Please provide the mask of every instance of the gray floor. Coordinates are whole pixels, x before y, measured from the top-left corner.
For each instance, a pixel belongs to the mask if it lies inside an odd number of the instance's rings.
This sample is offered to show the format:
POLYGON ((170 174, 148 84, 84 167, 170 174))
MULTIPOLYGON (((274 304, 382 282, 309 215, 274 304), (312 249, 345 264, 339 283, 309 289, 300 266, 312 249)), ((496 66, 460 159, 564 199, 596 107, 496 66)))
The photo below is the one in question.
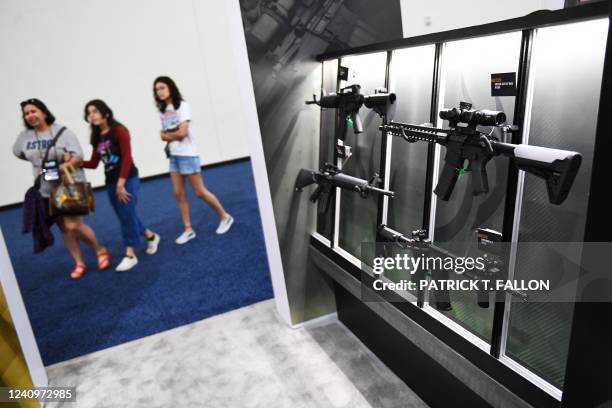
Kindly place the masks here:
POLYGON ((47 367, 50 385, 63 386, 77 386, 77 402, 72 404, 47 404, 46 407, 241 407, 426 407, 425 403, 404 384, 335 318, 328 319, 296 329, 289 328, 278 319, 274 307, 274 302, 270 300, 145 338, 47 367))

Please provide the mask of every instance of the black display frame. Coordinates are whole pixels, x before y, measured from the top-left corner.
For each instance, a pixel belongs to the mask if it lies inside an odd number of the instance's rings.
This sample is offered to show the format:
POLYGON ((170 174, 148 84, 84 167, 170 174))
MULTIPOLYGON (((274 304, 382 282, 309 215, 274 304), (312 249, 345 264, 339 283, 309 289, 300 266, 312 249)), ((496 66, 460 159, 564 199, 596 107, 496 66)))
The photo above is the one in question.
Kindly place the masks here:
POLYGON ((606 1, 587 4, 580 6, 552 11, 548 10, 540 10, 525 16, 486 24, 451 30, 418 36, 383 42, 342 50, 323 53, 316 56, 316 60, 320 62, 343 57, 398 49, 446 42, 490 35, 527 30, 546 26, 604 17, 609 15, 609 5, 606 1))
MULTIPOLYGON (((583 302, 575 304, 568 355, 565 385, 561 407, 603 407, 612 405, 612 381, 610 381, 610 368, 612 364, 612 348, 610 344, 612 329, 607 323, 612 315, 612 303, 594 303, 583 302)), ((605 54, 594 150, 590 191, 587 207, 587 215, 584 242, 609 242, 612 225, 612 213, 610 209, 609 176, 611 167, 610 162, 612 155, 612 123, 609 119, 609 114, 612 110, 612 40, 612 25, 609 24, 606 50, 605 54)), ((608 7, 609 23, 612 23, 612 1, 602 3, 608 7)), ((578 283, 579 291, 584 289, 586 279, 580 279, 578 283)))

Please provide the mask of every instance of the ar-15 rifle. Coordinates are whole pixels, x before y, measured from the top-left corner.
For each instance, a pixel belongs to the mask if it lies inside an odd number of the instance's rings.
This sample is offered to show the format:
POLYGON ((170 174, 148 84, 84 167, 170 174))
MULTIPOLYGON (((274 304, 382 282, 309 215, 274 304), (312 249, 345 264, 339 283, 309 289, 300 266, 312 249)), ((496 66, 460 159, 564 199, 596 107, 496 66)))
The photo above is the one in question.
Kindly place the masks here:
POLYGON ((322 95, 318 101, 315 94, 312 101, 306 101, 306 104, 315 104, 323 108, 336 108, 339 117, 337 133, 337 137, 341 140, 345 139, 348 126, 352 126, 355 134, 363 133, 363 127, 359 111, 363 105, 373 110, 381 117, 386 115, 389 107, 396 99, 395 93, 388 93, 378 90, 372 95, 365 96, 360 93, 361 86, 356 84, 342 88, 338 94, 322 95))
POLYGON ((477 130, 477 125, 498 127, 505 132, 515 131, 513 127, 504 125, 506 117, 503 111, 471 110, 471 103, 461 102, 459 108, 441 110, 439 114, 441 118, 449 121, 449 129, 444 129, 393 122, 380 126, 380 130, 396 136, 400 136, 409 142, 424 141, 437 143, 446 146, 445 164, 434 192, 443 200, 449 200, 459 175, 466 171, 472 171, 473 194, 477 195, 488 192, 488 180, 485 166, 492 157, 502 155, 513 158, 520 169, 544 179, 546 182, 549 200, 553 204, 561 204, 566 198, 570 190, 581 163, 582 157, 578 152, 568 151, 522 144, 518 145, 500 142, 492 135, 477 130), (468 168, 464 166, 466 160, 470 161, 468 168))
POLYGON ((367 198, 371 192, 387 195, 392 198, 395 192, 375 187, 381 181, 376 173, 369 181, 344 174, 336 166, 326 163, 319 172, 313 170, 301 169, 296 179, 295 186, 296 191, 301 192, 303 188, 311 184, 317 184, 317 187, 310 197, 310 201, 314 202, 318 202, 318 209, 319 213, 327 212, 331 203, 332 189, 335 187, 358 192, 362 198, 367 198))
POLYGON ((395 243, 400 247, 406 249, 410 249, 418 251, 425 251, 429 249, 432 243, 427 238, 428 234, 427 230, 423 229, 412 231, 412 238, 407 237, 401 233, 390 228, 383 224, 380 224, 377 230, 379 241, 389 243, 395 243))
MULTIPOLYGON (((503 277, 504 264, 503 259, 503 248, 500 243, 501 234, 493 230, 478 228, 478 248, 485 253, 481 260, 484 265, 484 269, 467 270, 461 274, 475 280, 484 280, 499 279, 503 277)), ((457 258, 457 256, 442 248, 437 246, 427 239, 428 233, 424 229, 413 231, 410 238, 382 224, 378 227, 377 243, 392 243, 400 248, 428 256, 457 258)), ((434 305, 438 310, 447 311, 452 310, 450 295, 448 289, 439 289, 434 291, 434 305)), ((479 285, 476 296, 478 306, 482 308, 488 308, 490 303, 490 293, 493 289, 488 290, 479 285)), ((449 279, 448 272, 433 269, 428 271, 433 279, 449 279)), ((507 290, 505 291, 526 301, 527 297, 524 293, 514 290, 507 290)), ((427 279, 426 270, 419 270, 414 273, 417 280, 427 279)), ((422 291, 417 291, 418 303, 422 302, 422 291)), ((384 256, 387 256, 386 250, 384 256)))
MULTIPOLYGON (((377 230, 377 242, 392 243, 403 249, 411 250, 419 254, 429 255, 435 253, 434 247, 432 243, 428 238, 428 230, 422 229, 412 231, 410 239, 400 232, 394 230, 383 224, 380 224, 377 230)), ((437 290, 435 293, 435 300, 434 305, 437 310, 446 311, 452 310, 450 299, 450 295, 448 290, 437 290)), ((415 271, 415 278, 417 282, 426 278, 426 270, 422 269, 415 271)), ((420 307, 423 303, 423 291, 417 288, 417 302, 420 307)), ((439 273, 432 271, 436 278, 440 278, 439 273)), ((442 277, 447 277, 446 274, 442 277)))

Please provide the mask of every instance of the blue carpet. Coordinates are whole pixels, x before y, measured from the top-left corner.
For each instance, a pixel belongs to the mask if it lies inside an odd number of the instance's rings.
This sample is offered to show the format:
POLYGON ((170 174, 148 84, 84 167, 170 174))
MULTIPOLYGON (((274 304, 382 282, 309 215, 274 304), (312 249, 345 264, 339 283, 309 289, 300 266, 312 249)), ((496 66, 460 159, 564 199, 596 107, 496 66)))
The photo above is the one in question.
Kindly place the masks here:
POLYGON ((119 225, 104 190, 96 193, 96 214, 85 218, 96 233, 100 242, 109 248, 112 258, 112 268, 102 272, 97 271, 95 256, 89 248, 83 247, 90 270, 82 279, 74 281, 68 276, 74 264, 63 244, 57 227, 53 227, 56 243, 40 255, 33 255, 31 235, 21 235, 21 208, 0 211, 0 223, 45 366, 196 321, 266 299, 273 296, 250 161, 243 161, 204 170, 204 182, 236 220, 231 230, 221 237, 214 233, 219 219, 206 204, 196 198, 188 187, 193 226, 197 233, 197 238, 182 246, 175 245, 174 240, 182 231, 182 224, 169 177, 142 182, 139 197, 139 214, 146 226, 159 233, 162 238, 158 253, 152 256, 144 254, 144 243, 137 253, 139 264, 127 273, 115 273, 114 268, 123 255, 119 225))

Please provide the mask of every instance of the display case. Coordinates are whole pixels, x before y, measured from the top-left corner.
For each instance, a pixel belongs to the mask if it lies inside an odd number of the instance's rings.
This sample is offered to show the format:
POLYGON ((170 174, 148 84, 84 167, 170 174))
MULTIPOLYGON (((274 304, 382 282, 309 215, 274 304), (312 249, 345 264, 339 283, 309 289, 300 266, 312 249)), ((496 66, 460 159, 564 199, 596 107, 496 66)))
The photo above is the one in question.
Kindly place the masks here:
MULTIPOLYGON (((559 262, 536 243, 557 242, 577 243, 584 240, 603 73, 609 18, 606 4, 595 4, 574 9, 543 13, 492 24, 353 49, 320 56, 323 66, 323 88, 328 93, 334 80, 337 92, 347 85, 359 84, 363 94, 373 94, 376 88, 384 88, 398 96, 395 105, 383 119, 363 106, 360 111, 364 121, 364 132, 358 135, 349 130, 345 141, 353 150, 348 162, 333 151, 338 135, 332 131, 338 119, 332 110, 322 111, 321 145, 327 145, 325 161, 332 160, 347 174, 367 180, 374 173, 384 175, 380 186, 396 193, 393 198, 372 195, 365 199, 349 191, 335 189, 335 211, 319 215, 319 226, 310 243, 314 248, 358 281, 371 274, 371 259, 362 246, 377 241, 377 228, 383 224, 407 235, 415 229, 425 229, 430 243, 452 254, 479 255, 475 230, 482 228, 498 231, 510 248, 505 264, 509 277, 535 277, 553 279, 559 271, 570 274, 582 255, 579 246, 567 244, 565 261, 559 262), (478 196, 472 194, 473 177, 469 171, 458 181, 448 202, 440 199, 433 192, 443 164, 445 150, 435 143, 409 143, 381 132, 379 126, 389 120, 440 127, 449 125, 438 117, 439 109, 455 107, 461 102, 469 102, 476 108, 506 112, 506 123, 516 126, 513 133, 505 141, 579 152, 583 161, 567 199, 561 205, 550 204, 544 181, 517 169, 508 158, 496 158, 487 165, 489 192, 478 196), (502 95, 491 89, 494 76, 514 77, 514 89, 502 95), (349 70, 347 80, 338 78, 339 66, 349 70)), ((555 406, 563 397, 574 306, 573 302, 517 302, 516 293, 498 291, 492 295, 489 307, 482 307, 459 291, 450 293, 450 307, 439 308, 435 292, 396 300, 378 299, 391 307, 364 305, 372 310, 380 309, 378 316, 389 323, 389 312, 417 322, 436 338, 525 401, 536 406, 555 406)), ((334 271, 340 298, 339 307, 368 302, 347 288, 349 278, 340 280, 334 271)), ((353 314, 346 319, 348 327, 365 337, 369 329, 353 314)), ((398 282, 404 276, 391 273, 385 279, 398 282)), ((325 271, 327 263, 319 260, 318 265, 325 271)))

